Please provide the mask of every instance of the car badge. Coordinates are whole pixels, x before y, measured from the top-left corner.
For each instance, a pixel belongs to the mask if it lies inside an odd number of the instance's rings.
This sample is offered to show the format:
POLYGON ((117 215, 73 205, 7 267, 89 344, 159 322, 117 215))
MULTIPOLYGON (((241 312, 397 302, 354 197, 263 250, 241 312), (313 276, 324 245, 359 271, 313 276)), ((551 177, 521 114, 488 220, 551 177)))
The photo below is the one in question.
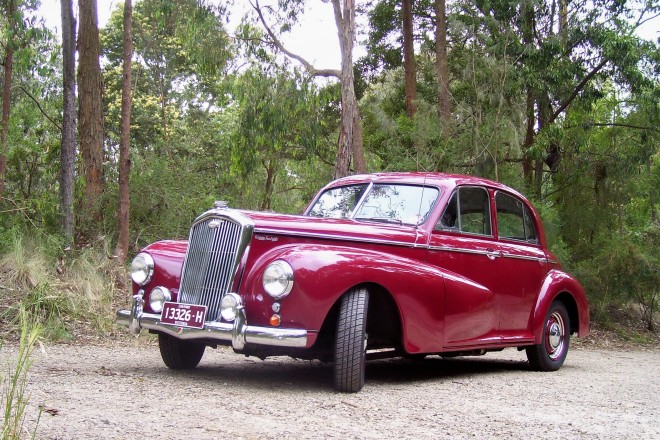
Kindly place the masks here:
POLYGON ((208 227, 210 229, 216 229, 220 227, 220 225, 224 222, 221 220, 213 220, 209 222, 208 227))

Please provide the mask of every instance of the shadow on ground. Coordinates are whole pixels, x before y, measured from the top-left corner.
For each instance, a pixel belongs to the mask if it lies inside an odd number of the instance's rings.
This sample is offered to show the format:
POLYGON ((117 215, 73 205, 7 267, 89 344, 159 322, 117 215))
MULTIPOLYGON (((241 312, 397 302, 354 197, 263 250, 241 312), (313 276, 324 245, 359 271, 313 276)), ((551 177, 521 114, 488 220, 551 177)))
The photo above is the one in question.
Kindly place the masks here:
MULTIPOLYGON (((188 371, 177 371, 169 370, 161 364, 147 367, 141 371, 151 377, 158 376, 180 380, 190 380, 198 385, 202 382, 208 382, 209 386, 219 382, 239 386, 246 386, 254 389, 315 391, 333 390, 332 364, 315 361, 304 361, 285 358, 269 358, 264 361, 254 358, 249 358, 227 362, 207 354, 198 368, 188 371)), ((432 356, 422 359, 396 358, 392 359, 368 361, 366 368, 367 383, 371 386, 386 385, 418 386, 419 381, 427 382, 453 380, 493 374, 504 374, 529 370, 528 362, 487 358, 463 357, 446 359, 438 356, 432 356)))

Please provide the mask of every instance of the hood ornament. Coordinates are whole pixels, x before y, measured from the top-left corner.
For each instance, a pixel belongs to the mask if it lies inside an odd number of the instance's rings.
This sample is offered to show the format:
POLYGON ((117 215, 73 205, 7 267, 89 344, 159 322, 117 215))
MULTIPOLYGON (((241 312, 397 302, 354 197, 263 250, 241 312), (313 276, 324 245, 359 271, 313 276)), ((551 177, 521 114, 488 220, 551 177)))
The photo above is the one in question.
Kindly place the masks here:
POLYGON ((228 202, 220 200, 214 202, 214 208, 219 209, 224 209, 228 208, 228 202))

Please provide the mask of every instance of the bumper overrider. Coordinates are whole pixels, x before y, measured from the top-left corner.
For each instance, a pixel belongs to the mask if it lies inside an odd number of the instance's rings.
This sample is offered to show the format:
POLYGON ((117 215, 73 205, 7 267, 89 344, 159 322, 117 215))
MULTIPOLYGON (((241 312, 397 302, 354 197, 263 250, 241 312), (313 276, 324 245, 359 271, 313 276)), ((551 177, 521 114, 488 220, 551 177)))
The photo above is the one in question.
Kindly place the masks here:
POLYGON ((247 325, 247 320, 244 308, 241 304, 237 307, 235 320, 231 323, 219 322, 207 322, 201 329, 183 327, 161 322, 161 314, 145 313, 143 309, 144 300, 141 295, 133 295, 131 310, 117 310, 116 319, 117 324, 127 326, 132 334, 139 334, 142 329, 152 330, 170 335, 183 340, 197 340, 230 341, 234 350, 241 351, 248 344, 282 347, 304 348, 307 343, 307 330, 264 327, 247 325))

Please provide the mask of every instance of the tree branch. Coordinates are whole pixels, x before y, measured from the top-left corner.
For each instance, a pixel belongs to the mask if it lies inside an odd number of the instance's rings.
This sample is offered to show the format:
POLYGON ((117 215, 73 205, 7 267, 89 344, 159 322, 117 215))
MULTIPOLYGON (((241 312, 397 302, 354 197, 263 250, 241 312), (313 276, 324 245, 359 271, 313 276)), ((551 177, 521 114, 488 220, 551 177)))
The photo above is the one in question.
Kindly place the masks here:
POLYGON ((48 115, 34 96, 26 89, 22 86, 19 86, 20 89, 35 103, 42 114, 45 117, 54 125, 60 130, 60 133, 62 131, 62 127, 48 115))
POLYGON ((581 127, 619 127, 651 131, 660 132, 660 129, 654 127, 648 126, 641 126, 629 124, 621 123, 600 123, 588 122, 590 123, 578 124, 564 127, 567 129, 581 127))
POLYGON ((255 0, 255 3, 249 2, 258 15, 261 22, 269 36, 275 46, 287 56, 301 63, 312 76, 333 77, 339 79, 341 75, 341 71, 336 69, 318 69, 302 57, 287 50, 267 24, 264 17, 258 0, 255 0))
POLYGON ((607 64, 608 60, 604 59, 585 76, 576 87, 571 94, 561 105, 558 110, 554 112, 554 113, 549 120, 548 123, 554 122, 559 115, 569 106, 579 93, 594 76, 607 64))

